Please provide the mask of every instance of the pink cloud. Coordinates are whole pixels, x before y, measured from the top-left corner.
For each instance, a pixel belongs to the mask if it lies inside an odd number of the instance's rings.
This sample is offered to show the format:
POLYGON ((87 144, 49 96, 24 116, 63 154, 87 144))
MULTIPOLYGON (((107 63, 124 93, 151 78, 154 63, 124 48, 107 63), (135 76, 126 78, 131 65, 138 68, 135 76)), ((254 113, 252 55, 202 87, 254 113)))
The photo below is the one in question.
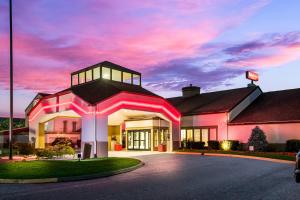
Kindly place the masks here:
MULTIPOLYGON (((40 91, 51 91, 69 86, 69 73, 85 66, 104 60, 108 60, 140 70, 172 60, 181 58, 198 56, 200 47, 214 39, 229 27, 233 27, 248 17, 265 4, 255 2, 253 6, 243 5, 241 10, 226 14, 226 18, 214 14, 225 6, 229 6, 236 1, 204 1, 200 4, 190 0, 184 4, 180 1, 171 2, 163 2, 159 5, 151 1, 128 1, 125 5, 123 1, 80 1, 70 4, 58 1, 53 3, 61 7, 52 7, 48 1, 43 2, 35 1, 31 7, 24 8, 23 2, 16 5, 14 44, 15 50, 15 83, 17 87, 40 91), (239 14, 239 19, 235 16, 239 14)), ((2 87, 7 87, 8 77, 8 43, 7 31, 0 33, 0 44, 6 44, 0 47, 1 56, 0 67, 6 73, 0 74, 2 87)))

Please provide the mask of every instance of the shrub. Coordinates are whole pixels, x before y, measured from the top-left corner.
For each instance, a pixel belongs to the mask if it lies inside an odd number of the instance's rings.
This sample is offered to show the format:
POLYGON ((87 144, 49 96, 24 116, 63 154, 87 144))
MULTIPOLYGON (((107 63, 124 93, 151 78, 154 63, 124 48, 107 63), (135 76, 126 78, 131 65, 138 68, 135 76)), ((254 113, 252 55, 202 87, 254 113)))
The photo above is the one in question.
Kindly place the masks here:
POLYGON ((300 140, 294 139, 290 140, 287 140, 286 143, 286 151, 289 152, 298 152, 300 149, 300 140))
POLYGON ((269 143, 266 149, 266 151, 271 152, 284 152, 286 149, 286 144, 276 143, 269 143))
POLYGON ((34 146, 32 144, 26 143, 18 143, 17 145, 16 143, 16 147, 17 149, 19 154, 24 155, 30 155, 34 154, 34 146))
POLYGON ((39 158, 44 157, 49 159, 53 158, 54 154, 55 156, 55 152, 53 148, 54 147, 49 146, 51 147, 48 147, 44 149, 36 149, 36 153, 35 151, 37 157, 39 158))
POLYGON ((36 149, 36 156, 40 158, 41 157, 42 157, 46 158, 51 159, 55 156, 60 157, 64 155, 73 155, 75 154, 75 150, 70 146, 62 145, 57 145, 53 146, 50 146, 44 149, 36 149))
POLYGON ((238 140, 228 140, 231 142, 231 146, 230 150, 237 151, 235 150, 239 150, 240 144, 238 140))
POLYGON ((208 148, 214 150, 219 150, 220 143, 218 142, 220 141, 210 140, 212 141, 208 141, 208 148))
POLYGON ((187 148, 187 139, 186 141, 185 139, 181 141, 181 148, 187 148))
POLYGON ((72 140, 69 139, 64 137, 57 137, 59 138, 55 138, 55 139, 52 143, 51 145, 53 146, 58 145, 72 146, 73 144, 72 145, 72 140))
POLYGON ((73 155, 75 154, 75 150, 70 146, 64 145, 55 145, 54 147, 53 145, 54 154, 55 152, 56 156, 61 156, 69 154, 67 155, 73 155))
POLYGON ((190 142, 191 148, 194 149, 204 149, 205 142, 190 142))
POLYGON ((254 147, 254 151, 265 151, 267 147, 268 143, 266 139, 265 133, 257 126, 252 130, 252 132, 250 138, 248 140, 248 146, 252 146, 254 147))

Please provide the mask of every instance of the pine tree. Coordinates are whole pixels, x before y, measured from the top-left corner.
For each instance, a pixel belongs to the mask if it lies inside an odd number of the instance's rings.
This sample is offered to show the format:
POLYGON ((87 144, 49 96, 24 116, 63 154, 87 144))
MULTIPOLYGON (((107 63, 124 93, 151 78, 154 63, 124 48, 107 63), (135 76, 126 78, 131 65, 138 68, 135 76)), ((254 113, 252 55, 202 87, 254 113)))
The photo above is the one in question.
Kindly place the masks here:
POLYGON ((266 148, 268 144, 265 133, 257 126, 252 130, 252 132, 250 138, 248 140, 248 146, 252 146, 254 147, 254 151, 262 151, 266 150, 266 148))

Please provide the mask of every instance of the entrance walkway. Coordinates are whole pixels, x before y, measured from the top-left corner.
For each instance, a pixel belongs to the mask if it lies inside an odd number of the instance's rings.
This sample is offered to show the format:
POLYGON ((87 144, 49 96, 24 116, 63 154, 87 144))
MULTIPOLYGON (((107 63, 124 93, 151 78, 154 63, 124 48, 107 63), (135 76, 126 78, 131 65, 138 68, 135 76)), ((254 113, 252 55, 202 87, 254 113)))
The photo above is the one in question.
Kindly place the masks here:
POLYGON ((166 154, 167 152, 147 151, 109 151, 108 154, 109 157, 136 157, 149 155, 162 154, 166 154))

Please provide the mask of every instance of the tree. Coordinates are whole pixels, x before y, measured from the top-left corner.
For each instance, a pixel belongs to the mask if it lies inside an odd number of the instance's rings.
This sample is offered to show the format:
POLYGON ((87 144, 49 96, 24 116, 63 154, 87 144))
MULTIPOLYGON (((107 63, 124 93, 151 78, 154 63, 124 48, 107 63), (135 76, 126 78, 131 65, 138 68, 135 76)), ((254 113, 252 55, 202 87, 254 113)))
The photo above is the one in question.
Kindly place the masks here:
POLYGON ((264 133, 257 125, 252 131, 250 138, 248 140, 248 145, 254 147, 254 151, 265 151, 268 144, 265 133, 264 133))

